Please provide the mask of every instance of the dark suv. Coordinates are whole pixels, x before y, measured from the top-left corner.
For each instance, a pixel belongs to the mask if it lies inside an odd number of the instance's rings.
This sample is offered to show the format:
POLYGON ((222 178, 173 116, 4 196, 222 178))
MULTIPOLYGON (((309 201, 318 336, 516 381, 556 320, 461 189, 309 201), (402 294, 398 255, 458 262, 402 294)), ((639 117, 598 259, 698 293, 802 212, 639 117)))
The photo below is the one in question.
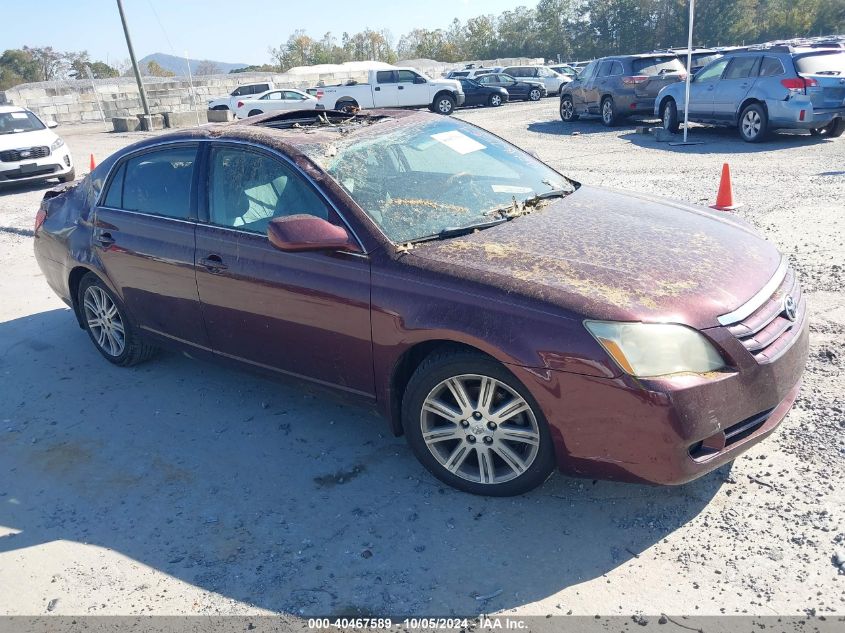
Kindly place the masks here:
POLYGON ((560 115, 563 122, 570 122, 585 114, 599 114, 605 126, 613 126, 622 118, 629 115, 653 113, 655 97, 664 86, 685 79, 687 71, 676 55, 668 53, 606 57, 594 61, 587 65, 574 81, 561 88, 560 115))

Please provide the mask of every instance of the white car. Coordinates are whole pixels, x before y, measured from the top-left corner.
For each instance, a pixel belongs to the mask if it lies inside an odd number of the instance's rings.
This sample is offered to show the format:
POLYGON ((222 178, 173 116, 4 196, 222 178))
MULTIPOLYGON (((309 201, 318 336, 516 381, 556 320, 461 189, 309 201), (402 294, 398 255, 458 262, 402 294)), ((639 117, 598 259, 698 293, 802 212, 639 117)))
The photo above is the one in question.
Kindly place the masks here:
POLYGON ((50 129, 59 125, 50 119, 46 124, 30 110, 15 106, 0 106, 0 183, 27 182, 57 178, 62 182, 69 182, 75 179, 74 163, 70 152, 64 141, 50 129))
POLYGON ((244 84, 239 86, 232 91, 229 95, 212 99, 207 102, 207 106, 209 110, 234 110, 238 100, 254 98, 268 91, 275 89, 273 82, 258 82, 260 83, 244 84))
POLYGON ((518 79, 527 79, 540 81, 545 85, 548 95, 556 95, 560 93, 561 86, 572 81, 572 78, 561 74, 549 67, 536 65, 528 65, 526 66, 518 66, 506 67, 502 72, 518 79))
POLYGON ((297 110, 315 110, 319 99, 304 92, 294 89, 279 89, 268 91, 250 98, 242 98, 235 103, 235 114, 240 118, 244 118, 270 112, 297 110))

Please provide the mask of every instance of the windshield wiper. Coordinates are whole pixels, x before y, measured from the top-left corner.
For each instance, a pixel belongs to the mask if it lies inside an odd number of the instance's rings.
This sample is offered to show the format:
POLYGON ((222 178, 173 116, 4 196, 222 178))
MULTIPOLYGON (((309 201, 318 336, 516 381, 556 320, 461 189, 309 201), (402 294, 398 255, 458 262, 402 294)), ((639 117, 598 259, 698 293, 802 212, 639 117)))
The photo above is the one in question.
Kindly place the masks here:
POLYGON ((533 211, 541 201, 556 198, 561 198, 573 193, 574 189, 555 188, 549 191, 542 192, 524 200, 519 202, 514 198, 512 204, 506 207, 497 208, 488 211, 483 215, 490 216, 497 216, 502 219, 509 220, 529 213, 533 211))
POLYGON ((450 238, 473 233, 477 231, 493 227, 508 221, 509 218, 500 218, 495 220, 484 222, 462 227, 447 227, 436 233, 406 241, 402 244, 414 244, 427 241, 450 238))

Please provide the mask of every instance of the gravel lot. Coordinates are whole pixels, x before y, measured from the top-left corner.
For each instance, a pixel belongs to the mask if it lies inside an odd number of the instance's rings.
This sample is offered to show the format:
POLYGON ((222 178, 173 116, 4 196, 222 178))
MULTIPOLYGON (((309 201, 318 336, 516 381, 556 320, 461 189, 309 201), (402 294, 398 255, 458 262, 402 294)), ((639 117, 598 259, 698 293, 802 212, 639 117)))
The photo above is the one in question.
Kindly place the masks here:
MULTIPOLYGON (((730 161, 741 215, 756 225, 788 255, 800 274, 812 311, 811 355, 800 399, 778 432, 729 466, 684 487, 661 488, 554 477, 532 494, 512 499, 475 498, 443 487, 420 467, 401 439, 390 437, 383 422, 368 411, 301 384, 277 382, 168 353, 134 369, 117 369, 104 362, 44 281, 32 257, 31 230, 35 212, 46 185, 0 190, 0 565, 0 613, 7 614, 392 614, 693 614, 845 614, 845 577, 832 562, 838 550, 845 560, 845 403, 845 302, 842 297, 845 250, 845 139, 825 140, 785 134, 761 145, 744 144, 733 131, 694 128, 704 144, 679 149, 635 133, 633 124, 607 131, 596 119, 565 126, 557 116, 555 98, 543 102, 461 112, 459 116, 494 131, 582 182, 657 193, 696 203, 713 203, 722 162, 730 161)), ((99 125, 59 128, 81 166, 92 152, 100 159, 143 135, 106 133, 99 125)))

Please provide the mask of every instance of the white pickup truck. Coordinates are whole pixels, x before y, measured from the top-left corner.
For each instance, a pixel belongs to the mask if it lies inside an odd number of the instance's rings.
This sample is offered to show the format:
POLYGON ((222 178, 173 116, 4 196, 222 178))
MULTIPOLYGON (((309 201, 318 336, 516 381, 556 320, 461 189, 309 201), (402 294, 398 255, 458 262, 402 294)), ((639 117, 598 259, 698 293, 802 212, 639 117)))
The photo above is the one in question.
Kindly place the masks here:
POLYGON ((208 101, 206 106, 210 110, 236 110, 236 104, 239 99, 256 97, 270 90, 274 90, 274 84, 268 81, 255 83, 240 85, 231 92, 228 96, 215 98, 208 101))
POLYGON ((451 114, 455 108, 463 104, 465 97, 460 83, 455 80, 444 79, 436 80, 425 76, 413 69, 397 67, 392 69, 369 70, 368 75, 368 83, 360 83, 352 81, 339 85, 311 88, 306 91, 318 99, 317 109, 336 110, 346 110, 379 108, 428 107, 434 112, 446 115, 451 114))

